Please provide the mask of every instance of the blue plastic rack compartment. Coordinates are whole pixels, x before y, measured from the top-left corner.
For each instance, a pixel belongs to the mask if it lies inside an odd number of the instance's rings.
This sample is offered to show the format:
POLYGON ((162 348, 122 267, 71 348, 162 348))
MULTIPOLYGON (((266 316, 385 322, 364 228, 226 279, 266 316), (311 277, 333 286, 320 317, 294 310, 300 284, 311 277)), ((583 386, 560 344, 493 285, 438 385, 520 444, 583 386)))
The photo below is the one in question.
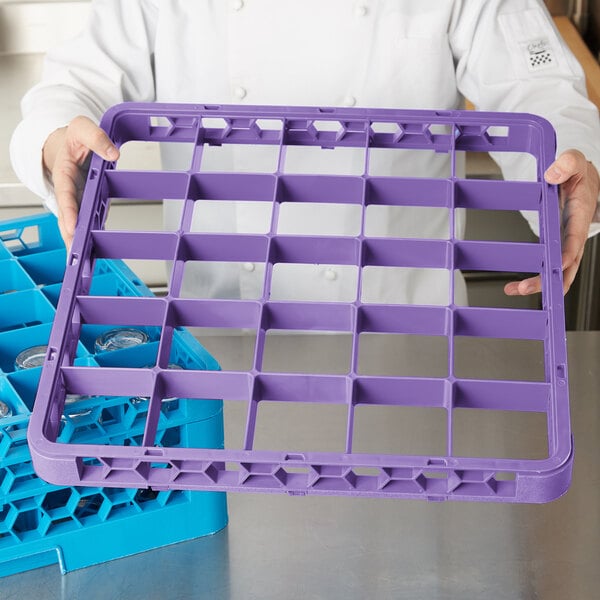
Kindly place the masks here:
MULTIPOLYGON (((26 438, 26 432, 42 367, 24 370, 15 370, 15 357, 22 349, 47 343, 59 296, 66 255, 54 215, 42 214, 0 223, 0 400, 10 407, 12 416, 0 418, 0 577, 58 562, 63 573, 140 552, 217 532, 227 525, 226 497, 223 492, 158 491, 137 489, 63 487, 45 483, 34 473, 26 438)), ((64 415, 61 437, 65 442, 140 444, 147 410, 145 399, 123 397, 107 398, 90 397, 74 403, 64 415)), ((222 402, 194 403, 179 398, 164 404, 160 417, 161 444, 172 446, 192 444, 223 448, 222 402)), ((97 260, 90 291, 99 295, 152 295, 147 287, 120 261, 97 260)), ((148 327, 149 342, 133 348, 96 354, 93 343, 100 331, 88 331, 81 341, 78 356, 82 364, 93 365, 108 361, 117 367, 120 360, 149 362, 156 353, 155 333, 148 327)), ((171 356, 173 363, 185 368, 214 370, 220 368, 213 357, 184 329, 176 331, 171 356)))

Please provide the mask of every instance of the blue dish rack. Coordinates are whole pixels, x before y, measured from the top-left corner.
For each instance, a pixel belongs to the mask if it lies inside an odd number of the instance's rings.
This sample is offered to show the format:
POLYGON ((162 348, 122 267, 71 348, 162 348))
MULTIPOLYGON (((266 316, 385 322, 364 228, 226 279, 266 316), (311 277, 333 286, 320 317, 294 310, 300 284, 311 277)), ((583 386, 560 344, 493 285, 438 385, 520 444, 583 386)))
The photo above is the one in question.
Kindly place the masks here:
MULTIPOLYGON (((217 532, 227 525, 226 496, 221 492, 210 492, 56 486, 41 480, 34 471, 26 438, 27 428, 42 368, 15 370, 14 358, 22 349, 47 343, 59 296, 66 258, 66 254, 54 216, 46 213, 0 223, 0 399, 12 409, 12 416, 0 418, 0 577, 55 563, 63 573, 140 552, 217 532)), ((63 417, 60 438, 63 442, 139 445, 149 404, 142 399, 125 397, 105 398, 89 397, 74 403, 63 417)), ((218 400, 200 403, 174 398, 162 407, 159 422, 159 442, 167 446, 190 445, 223 448, 222 402, 218 400)), ((152 293, 122 261, 98 260, 91 281, 90 293, 105 296, 146 296, 152 293)), ((147 327, 149 342, 133 348, 95 354, 93 341, 100 331, 90 330, 80 343, 76 360, 87 367, 107 363, 119 367, 119 361, 147 363, 155 356, 158 344, 156 332, 147 327)), ((217 362, 186 330, 176 330, 171 353, 172 362, 184 368, 219 370, 217 362)))

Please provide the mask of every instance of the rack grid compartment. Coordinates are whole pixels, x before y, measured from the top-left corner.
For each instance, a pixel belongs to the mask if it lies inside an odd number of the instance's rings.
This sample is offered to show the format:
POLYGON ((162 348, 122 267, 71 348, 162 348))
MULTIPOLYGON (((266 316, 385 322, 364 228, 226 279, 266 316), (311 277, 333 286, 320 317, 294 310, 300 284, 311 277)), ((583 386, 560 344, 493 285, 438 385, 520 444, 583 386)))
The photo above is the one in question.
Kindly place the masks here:
POLYGON ((120 148, 136 142, 186 145, 188 160, 176 171, 127 170, 93 157, 75 237, 29 433, 35 468, 48 481, 79 485, 264 492, 514 502, 545 502, 564 494, 570 482, 572 458, 563 309, 559 214, 556 188, 545 183, 542 175, 555 156, 554 132, 547 122, 533 115, 490 113, 284 107, 128 104, 109 109, 101 124, 120 148), (148 413, 140 446, 63 444, 57 437, 66 393, 145 396, 148 400, 148 413), (242 443, 222 449, 156 447, 157 418, 162 401, 167 396, 187 397, 202 406, 210 397, 243 404, 247 416, 242 443), (445 422, 443 447, 434 453, 370 454, 353 449, 356 417, 366 407, 416 409, 441 416, 445 422), (548 450, 545 457, 487 457, 462 455, 458 423, 464 411, 492 416, 505 411, 544 418, 548 450), (90 368, 73 361, 85 327, 112 322, 114 316, 158 331, 156 360, 152 368, 131 364, 129 369, 90 368), (222 371, 176 370, 167 368, 174 331, 180 326, 254 333, 254 356, 247 370, 222 371), (281 404, 307 410, 317 407, 337 408, 344 439, 337 452, 309 447, 257 448, 255 436, 265 409, 281 404), (361 341, 365 336, 391 337, 398 334, 443 340, 448 364, 445 373, 366 374, 360 369, 361 341), (542 275, 541 309, 460 306, 455 300, 454 271, 505 271, 542 275), (343 373, 297 372, 292 364, 283 372, 273 372, 264 365, 269 340, 274 332, 347 335, 349 366, 343 373), (89 295, 89 276, 96 260, 113 258, 171 262, 168 294, 160 299, 89 295), (538 379, 467 377, 460 367, 466 353, 484 339, 533 343, 544 366, 538 379), (264 272, 262 293, 255 299, 206 298, 183 293, 184 272, 193 262, 258 265, 264 272), (393 274, 404 268, 447 272, 448 300, 444 305, 383 303, 368 295, 368 273, 375 268, 393 274), (460 239, 459 214, 464 208, 487 211, 524 210, 536 212, 540 223, 539 244, 460 239), (349 269, 355 276, 355 292, 341 302, 271 294, 278 270, 316 264, 349 269), (443 212, 448 216, 447 240, 383 235, 368 229, 369 211, 408 206, 443 212), (115 231, 104 227, 113 200, 178 203, 180 224, 168 231, 115 231), (353 207, 359 221, 355 235, 316 227, 315 233, 279 231, 280 214, 294 205, 314 207, 353 207), (465 152, 487 152, 535 164, 531 181, 480 181, 461 178, 459 165, 465 152), (269 214, 262 231, 196 231, 192 225, 208 206, 224 207, 233 201, 269 214), (411 152, 448 167, 443 176, 426 178, 384 172, 379 155, 411 152), (218 171, 210 155, 230 149, 234 156, 253 156, 253 162, 218 171), (311 157, 314 171, 304 172, 294 161, 299 152, 311 157))
MULTIPOLYGON (((0 296, 0 399, 10 412, 0 419, 0 577, 55 563, 65 572, 216 532, 227 524, 226 496, 222 493, 148 490, 53 485, 40 479, 34 471, 26 435, 42 368, 17 369, 14 357, 23 349, 48 343, 66 261, 66 253, 59 234, 56 219, 49 213, 2 222, 0 226, 0 277, 4 288, 0 296)), ((131 396, 97 397, 83 395, 69 404, 61 417, 59 439, 63 442, 130 445, 141 444, 148 402, 131 396)), ((173 398, 161 408, 156 439, 158 445, 199 444, 223 447, 222 405, 217 401, 203 405, 173 398)), ((151 296, 150 292, 121 261, 97 260, 90 286, 93 293, 112 293, 124 296, 151 296)), ((150 342, 127 350, 99 353, 79 342, 76 347, 74 364, 87 368, 98 368, 109 358, 113 367, 135 360, 146 360, 157 343, 150 342)), ((215 369, 219 366, 188 332, 181 330, 174 335, 172 360, 183 368, 215 369)))

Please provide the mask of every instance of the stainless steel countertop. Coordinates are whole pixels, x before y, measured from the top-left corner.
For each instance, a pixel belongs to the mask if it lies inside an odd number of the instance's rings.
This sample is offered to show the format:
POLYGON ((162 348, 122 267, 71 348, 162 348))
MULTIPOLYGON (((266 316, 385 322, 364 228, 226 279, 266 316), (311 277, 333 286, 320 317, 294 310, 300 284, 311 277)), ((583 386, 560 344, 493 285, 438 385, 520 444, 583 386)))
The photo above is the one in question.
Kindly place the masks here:
MULTIPOLYGON (((390 598, 412 600, 594 600, 600 588, 600 408, 600 332, 568 333, 572 423, 576 449, 572 487, 563 498, 545 505, 514 505, 446 502, 442 503, 336 497, 229 494, 230 525, 218 534, 74 572, 61 576, 57 564, 0 580, 1 599, 149 599, 174 600, 194 598, 261 600, 274 599, 390 598)), ((536 359, 528 346, 509 344, 505 347, 485 346, 473 355, 468 368, 502 374, 505 369, 537 372, 536 359)), ((252 340, 232 337, 202 340, 227 369, 246 363, 252 340)), ((295 360, 307 355, 307 341, 281 338, 270 361, 295 360)), ((506 429, 519 438, 522 450, 540 451, 540 437, 515 422, 506 429)), ((341 359, 330 347, 308 358, 326 370, 336 369, 341 359)), ((389 370, 398 362, 398 353, 382 348, 372 356, 373 364, 389 370)), ((242 415, 234 409, 226 413, 228 437, 237 435, 242 415)), ((418 429, 418 418, 412 424, 414 440, 436 434, 435 422, 418 429)), ((383 443, 392 438, 392 428, 381 427, 365 437, 383 443)), ((425 359, 435 369, 438 354, 425 348, 414 364, 425 359)), ((492 448, 502 448, 500 437, 492 427, 486 432, 492 448)), ((320 427, 327 431, 328 419, 324 414, 320 427)))

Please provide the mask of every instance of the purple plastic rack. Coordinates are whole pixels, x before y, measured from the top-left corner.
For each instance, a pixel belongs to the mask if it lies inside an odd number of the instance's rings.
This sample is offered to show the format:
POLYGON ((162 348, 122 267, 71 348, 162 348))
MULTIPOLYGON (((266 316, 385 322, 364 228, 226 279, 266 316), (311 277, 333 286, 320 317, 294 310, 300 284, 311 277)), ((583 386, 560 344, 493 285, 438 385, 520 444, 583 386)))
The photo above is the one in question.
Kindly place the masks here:
POLYGON ((555 154, 554 131, 544 119, 527 114, 245 106, 126 104, 110 108, 101 124, 118 146, 134 141, 187 144, 191 149, 189 163, 179 171, 126 171, 94 155, 28 436, 35 468, 42 478, 58 484, 312 494, 515 502, 545 502, 564 494, 570 483, 573 449, 570 429, 557 189, 544 183, 543 174, 555 154), (529 273, 542 274, 541 309, 460 306, 454 303, 454 277, 449 277, 450 294, 447 306, 363 303, 360 291, 363 268, 375 266, 529 273), (154 440, 163 397, 218 398, 245 403, 247 417, 243 448, 156 448, 154 440), (410 407, 445 411, 448 451, 437 455, 356 453, 352 449, 355 410, 363 405, 410 407), (150 398, 143 443, 140 447, 56 443, 66 393, 150 398), (456 410, 541 412, 547 425, 547 456, 532 459, 459 456, 453 447, 456 410), (306 448, 258 450, 253 447, 259 404, 275 401, 345 405, 346 446, 343 452, 319 452, 306 448), (366 376, 357 367, 361 333, 385 335, 408 334, 446 338, 449 370, 444 376, 366 376), (274 329, 288 331, 336 332, 352 335, 350 370, 342 374, 270 372, 262 367, 267 333, 274 329), (174 328, 191 327, 257 331, 252 367, 245 371, 170 370, 167 363, 174 328), (528 340, 543 346, 543 376, 537 381, 460 378, 454 366, 455 342, 459 337, 528 340), (160 341, 156 365, 134 365, 130 368, 92 368, 73 364, 80 331, 87 326, 114 324, 160 327, 160 341), (358 271, 357 296, 348 302, 271 301, 270 286, 274 264, 333 264, 354 266, 358 271), (95 258, 173 261, 168 295, 154 298, 92 297, 87 292, 95 258), (262 263, 265 269, 263 295, 256 300, 214 299, 181 296, 182 277, 187 261, 262 263), (288 201, 356 205, 362 213, 360 233, 356 236, 292 235, 277 233, 278 209, 288 201), (436 207, 449 213, 448 239, 408 239, 368 236, 365 232, 365 212, 372 205, 436 207), (455 238, 455 213, 464 208, 486 211, 525 210, 538 212, 540 227, 539 243, 479 240, 465 241, 455 238), (270 203, 272 222, 267 233, 193 232, 191 226, 195 205, 200 200, 270 203), (103 227, 113 198, 159 202, 177 199, 182 206, 180 226, 176 231, 109 231, 103 227), (468 180, 460 176, 457 158, 466 152, 526 153, 535 159, 537 177, 531 181, 468 180), (380 176, 371 167, 380 150, 422 152, 449 157, 450 173, 440 178, 380 176), (311 146, 327 163, 329 150, 359 149, 365 161, 358 174, 291 173, 286 168, 286 149, 311 146), (243 149, 270 146, 277 156, 270 172, 209 172, 203 162, 207 151, 228 145, 243 149))

